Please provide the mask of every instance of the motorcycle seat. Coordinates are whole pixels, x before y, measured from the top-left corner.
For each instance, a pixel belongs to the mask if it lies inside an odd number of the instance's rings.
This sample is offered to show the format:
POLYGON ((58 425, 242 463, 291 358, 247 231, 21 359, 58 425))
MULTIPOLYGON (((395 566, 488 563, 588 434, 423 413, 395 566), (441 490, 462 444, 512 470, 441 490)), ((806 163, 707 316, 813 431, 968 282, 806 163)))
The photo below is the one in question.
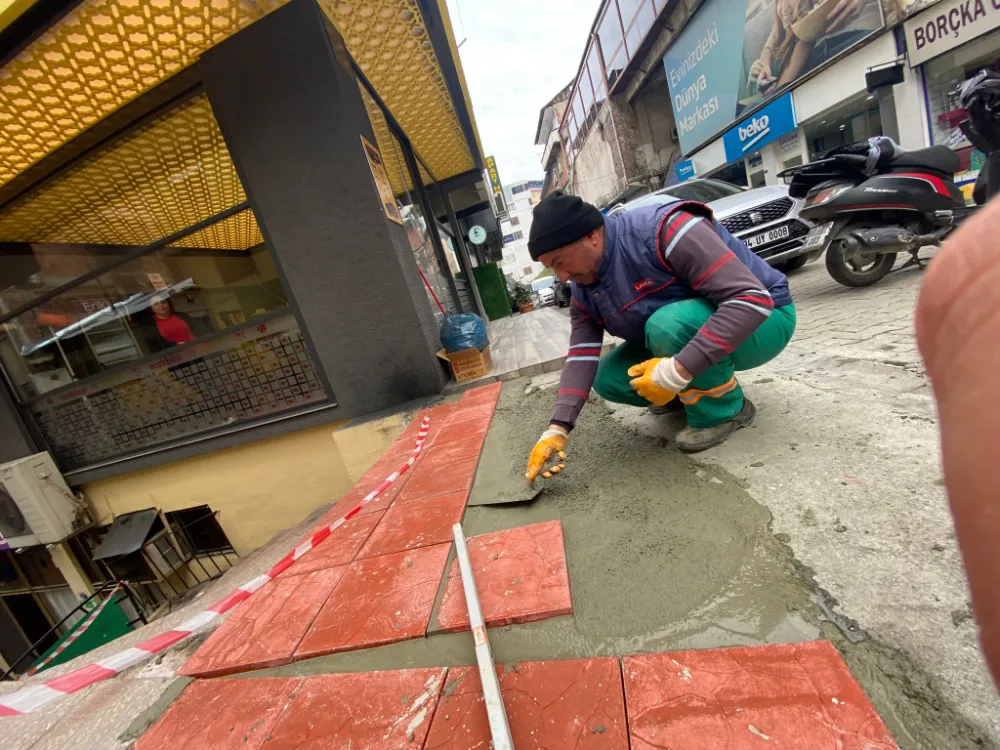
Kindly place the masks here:
POLYGON ((925 168, 952 176, 960 167, 959 157, 949 148, 942 144, 923 149, 905 152, 892 160, 888 165, 891 170, 902 168, 925 168))

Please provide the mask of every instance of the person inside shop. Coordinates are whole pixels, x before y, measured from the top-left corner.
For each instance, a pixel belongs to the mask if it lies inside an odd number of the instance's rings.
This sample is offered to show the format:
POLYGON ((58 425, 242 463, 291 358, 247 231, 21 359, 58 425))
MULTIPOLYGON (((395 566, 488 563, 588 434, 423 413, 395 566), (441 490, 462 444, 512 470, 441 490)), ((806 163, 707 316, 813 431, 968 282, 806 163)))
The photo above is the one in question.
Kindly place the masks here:
POLYGON ((526 476, 530 482, 553 471, 543 467, 563 457, 570 433, 592 388, 608 401, 684 412, 687 424, 676 436, 677 447, 689 453, 718 445, 754 420, 755 408, 738 383, 734 372, 756 368, 782 353, 794 332, 796 316, 786 277, 759 258, 715 221, 710 208, 700 203, 680 201, 662 205, 650 205, 604 217, 597 208, 578 197, 555 191, 535 206, 528 244, 532 258, 553 270, 560 281, 571 282, 569 349, 549 425, 531 452, 526 476), (626 341, 601 358, 604 332, 626 341))
POLYGON ((138 322, 141 335, 151 353, 162 351, 168 348, 193 341, 195 337, 190 323, 186 317, 176 312, 168 293, 164 292, 151 297, 148 310, 140 311, 133 316, 138 322))

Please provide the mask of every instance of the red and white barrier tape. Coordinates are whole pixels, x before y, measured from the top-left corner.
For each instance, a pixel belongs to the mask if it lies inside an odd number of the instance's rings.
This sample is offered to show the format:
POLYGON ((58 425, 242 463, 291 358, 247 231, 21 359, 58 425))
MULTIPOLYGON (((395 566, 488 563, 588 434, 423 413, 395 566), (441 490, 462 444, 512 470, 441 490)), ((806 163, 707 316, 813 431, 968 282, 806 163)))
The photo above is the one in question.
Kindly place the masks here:
POLYGON ((238 588, 206 610, 190 618, 178 626, 145 642, 41 684, 28 686, 8 695, 0 696, 0 717, 17 716, 30 713, 66 695, 75 693, 91 685, 114 676, 213 624, 217 618, 250 597, 267 583, 282 573, 360 511, 364 505, 370 502, 411 468, 419 456, 428 433, 430 418, 425 417, 420 427, 414 449, 410 457, 400 469, 387 477, 352 509, 339 519, 315 533, 312 538, 295 548, 264 574, 238 588))
POLYGON ((122 583, 120 580, 111 592, 90 614, 79 628, 75 630, 50 654, 40 663, 34 666, 25 673, 24 678, 32 676, 51 662, 62 653, 90 627, 121 587, 122 583))

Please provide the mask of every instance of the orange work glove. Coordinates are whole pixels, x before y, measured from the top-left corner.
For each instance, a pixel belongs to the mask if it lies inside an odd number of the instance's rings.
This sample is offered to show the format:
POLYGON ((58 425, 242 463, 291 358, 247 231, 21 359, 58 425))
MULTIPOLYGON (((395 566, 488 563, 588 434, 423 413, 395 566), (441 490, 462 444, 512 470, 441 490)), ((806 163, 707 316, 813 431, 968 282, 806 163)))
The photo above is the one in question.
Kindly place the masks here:
POLYGON ((568 431, 556 425, 550 425, 549 429, 544 432, 532 450, 529 459, 526 474, 526 478, 530 484, 542 473, 543 478, 550 478, 553 473, 559 473, 566 464, 559 464, 544 472, 541 472, 547 462, 557 455, 562 459, 567 458, 564 450, 568 441, 568 431))
POLYGON ((633 378, 630 382, 631 387, 641 396, 654 405, 663 406, 673 399, 680 391, 687 387, 690 381, 679 374, 672 358, 653 358, 631 367, 628 371, 628 375, 633 378))

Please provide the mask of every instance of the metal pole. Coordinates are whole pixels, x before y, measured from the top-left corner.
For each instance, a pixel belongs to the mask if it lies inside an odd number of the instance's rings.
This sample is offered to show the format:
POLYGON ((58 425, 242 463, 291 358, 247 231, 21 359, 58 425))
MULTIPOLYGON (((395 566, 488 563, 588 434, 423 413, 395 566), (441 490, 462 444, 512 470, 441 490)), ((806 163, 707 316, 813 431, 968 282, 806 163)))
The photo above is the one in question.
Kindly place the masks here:
POLYGON ((500 691, 499 684, 484 622, 464 533, 460 524, 454 524, 453 529, 457 556, 475 645, 475 649, 493 743, 494 750, 513 750, 512 738, 500 691))

